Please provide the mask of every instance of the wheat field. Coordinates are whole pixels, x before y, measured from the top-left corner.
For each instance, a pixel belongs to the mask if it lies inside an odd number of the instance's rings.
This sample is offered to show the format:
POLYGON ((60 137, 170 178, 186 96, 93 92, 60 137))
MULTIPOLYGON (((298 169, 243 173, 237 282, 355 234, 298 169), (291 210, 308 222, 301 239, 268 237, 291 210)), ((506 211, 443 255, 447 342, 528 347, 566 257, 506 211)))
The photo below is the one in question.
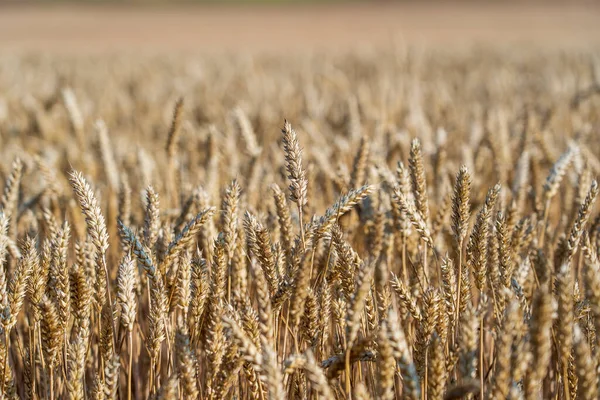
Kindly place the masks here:
POLYGON ((597 51, 544 51, 534 48, 449 51, 397 46, 392 49, 295 56, 134 57, 12 56, 0 60, 0 158, 3 192, 0 202, 0 386, 7 399, 414 399, 598 399, 600 391, 600 214, 596 203, 600 165, 600 65, 597 51))

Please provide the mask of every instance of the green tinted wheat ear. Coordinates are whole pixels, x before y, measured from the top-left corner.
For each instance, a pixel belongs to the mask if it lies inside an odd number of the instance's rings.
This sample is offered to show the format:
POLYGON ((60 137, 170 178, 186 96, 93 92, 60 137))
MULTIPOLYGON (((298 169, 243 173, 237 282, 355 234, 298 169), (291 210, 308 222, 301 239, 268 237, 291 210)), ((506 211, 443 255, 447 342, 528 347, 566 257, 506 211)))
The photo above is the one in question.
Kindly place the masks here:
POLYGON ((118 221, 118 226, 121 238, 125 244, 129 247, 148 276, 150 293, 150 310, 148 316, 148 327, 149 331, 147 344, 151 358, 150 375, 150 387, 153 387, 154 372, 161 345, 165 338, 166 332, 166 326, 165 322, 167 313, 168 301, 166 291, 162 277, 158 272, 151 258, 145 250, 141 243, 129 228, 123 225, 121 221, 118 221))
POLYGON ((151 279, 155 279, 157 272, 156 268, 153 261, 151 257, 144 247, 140 241, 132 231, 120 221, 118 221, 118 227, 121 238, 124 243, 128 246, 130 246, 133 253, 136 257, 139 263, 146 272, 151 279))
POLYGON ((336 219, 350 211, 358 204, 373 192, 374 188, 373 186, 366 185, 357 189, 348 191, 348 192, 340 197, 333 206, 327 209, 324 216, 320 217, 316 226, 316 231, 318 236, 324 235, 336 221, 336 219))
POLYGON ((210 207, 201 211, 187 223, 177 237, 168 245, 167 252, 164 258, 163 263, 165 270, 167 270, 181 252, 189 248, 193 242, 203 226, 205 224, 211 219, 215 211, 214 207, 210 207))

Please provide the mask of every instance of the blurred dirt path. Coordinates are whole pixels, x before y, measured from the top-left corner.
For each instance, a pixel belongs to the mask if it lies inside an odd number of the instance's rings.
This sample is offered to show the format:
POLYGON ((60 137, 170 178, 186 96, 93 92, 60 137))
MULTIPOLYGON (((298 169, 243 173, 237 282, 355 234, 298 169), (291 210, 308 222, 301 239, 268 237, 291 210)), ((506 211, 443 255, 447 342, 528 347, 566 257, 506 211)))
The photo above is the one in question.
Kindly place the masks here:
POLYGON ((583 46, 600 44, 600 6, 590 4, 472 4, 401 4, 386 2, 377 2, 369 4, 307 5, 203 6, 134 8, 111 6, 0 6, 0 51, 38 51, 76 53, 134 52, 213 52, 242 51, 335 50, 363 44, 388 45, 397 41, 438 46, 471 44, 475 43, 509 45, 516 43, 550 46, 583 46))

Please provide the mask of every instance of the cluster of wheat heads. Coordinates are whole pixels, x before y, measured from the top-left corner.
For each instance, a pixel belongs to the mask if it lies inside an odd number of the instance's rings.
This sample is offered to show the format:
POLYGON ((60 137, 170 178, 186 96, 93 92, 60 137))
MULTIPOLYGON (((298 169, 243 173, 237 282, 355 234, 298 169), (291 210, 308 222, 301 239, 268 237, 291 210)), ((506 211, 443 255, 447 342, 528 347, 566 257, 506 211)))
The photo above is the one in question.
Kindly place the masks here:
POLYGON ((287 61, 279 59, 154 60, 140 64, 128 59, 86 61, 30 58, 3 59, 0 71, 0 134, 5 183, 0 203, 0 300, 2 310, 0 344, 0 385, 5 398, 52 399, 165 399, 402 398, 415 399, 598 399, 600 356, 600 218, 597 209, 600 139, 600 102, 589 90, 596 82, 594 59, 582 54, 503 53, 427 54, 396 49, 393 53, 369 53, 287 61), (171 96, 173 85, 185 93, 182 101, 171 96))

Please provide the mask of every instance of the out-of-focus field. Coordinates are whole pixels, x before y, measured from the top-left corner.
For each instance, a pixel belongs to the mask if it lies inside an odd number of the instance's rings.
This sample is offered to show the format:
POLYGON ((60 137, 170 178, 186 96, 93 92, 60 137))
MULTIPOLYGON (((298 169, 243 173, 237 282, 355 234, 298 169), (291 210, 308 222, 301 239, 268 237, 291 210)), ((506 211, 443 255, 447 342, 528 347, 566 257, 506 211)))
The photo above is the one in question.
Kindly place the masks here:
POLYGON ((405 41, 412 43, 440 45, 477 43, 503 45, 518 43, 579 46, 600 42, 600 7, 590 4, 515 4, 385 3, 363 4, 296 5, 253 5, 154 7, 97 6, 77 7, 72 5, 0 7, 0 49, 28 51, 96 53, 110 51, 212 51, 277 51, 317 49, 331 50, 362 44, 386 44, 405 41))

